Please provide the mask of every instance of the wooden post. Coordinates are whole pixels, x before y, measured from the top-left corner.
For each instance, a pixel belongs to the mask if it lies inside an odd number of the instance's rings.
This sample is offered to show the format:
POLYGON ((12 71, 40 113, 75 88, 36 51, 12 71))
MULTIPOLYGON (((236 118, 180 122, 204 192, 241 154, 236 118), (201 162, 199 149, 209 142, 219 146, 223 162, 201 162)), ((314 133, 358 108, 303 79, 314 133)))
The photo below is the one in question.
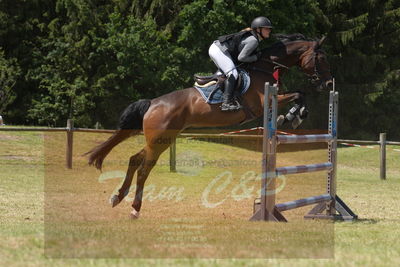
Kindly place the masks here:
POLYGON ((176 139, 172 141, 170 147, 170 172, 176 172, 176 139))
POLYGON ((66 154, 66 166, 68 169, 72 169, 72 164, 73 146, 73 121, 72 119, 68 119, 67 122, 67 135, 66 154))
POLYGON ((380 139, 379 137, 380 147, 380 178, 383 180, 387 179, 386 178, 386 133, 380 133, 380 139))

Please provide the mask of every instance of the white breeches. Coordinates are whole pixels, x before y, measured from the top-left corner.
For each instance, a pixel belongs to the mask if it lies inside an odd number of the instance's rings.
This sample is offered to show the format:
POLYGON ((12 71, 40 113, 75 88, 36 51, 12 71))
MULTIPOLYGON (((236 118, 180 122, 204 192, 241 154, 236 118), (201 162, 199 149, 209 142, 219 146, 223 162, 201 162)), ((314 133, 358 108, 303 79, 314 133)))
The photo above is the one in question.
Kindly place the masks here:
POLYGON ((209 55, 210 57, 218 68, 228 77, 232 74, 237 80, 238 76, 238 73, 234 63, 233 63, 232 59, 228 53, 226 53, 222 52, 220 48, 214 43, 210 46, 209 51, 209 55))

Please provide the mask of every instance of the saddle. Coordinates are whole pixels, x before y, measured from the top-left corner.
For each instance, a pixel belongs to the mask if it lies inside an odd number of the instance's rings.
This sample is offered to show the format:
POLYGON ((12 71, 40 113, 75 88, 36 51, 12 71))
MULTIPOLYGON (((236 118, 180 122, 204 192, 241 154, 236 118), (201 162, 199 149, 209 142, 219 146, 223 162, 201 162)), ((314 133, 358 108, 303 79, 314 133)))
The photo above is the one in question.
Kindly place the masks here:
POLYGON ((226 80, 226 76, 217 71, 214 74, 205 76, 197 74, 194 74, 195 85, 201 87, 206 87, 216 83, 222 83, 226 80))
MULTIPOLYGON (((215 84, 220 86, 217 87, 224 88, 223 84, 227 77, 219 71, 218 71, 211 75, 209 75, 203 76, 198 74, 194 74, 195 86, 200 87, 207 87, 215 84)), ((242 82, 242 78, 240 74, 237 80, 235 89, 237 89, 241 86, 242 82)))

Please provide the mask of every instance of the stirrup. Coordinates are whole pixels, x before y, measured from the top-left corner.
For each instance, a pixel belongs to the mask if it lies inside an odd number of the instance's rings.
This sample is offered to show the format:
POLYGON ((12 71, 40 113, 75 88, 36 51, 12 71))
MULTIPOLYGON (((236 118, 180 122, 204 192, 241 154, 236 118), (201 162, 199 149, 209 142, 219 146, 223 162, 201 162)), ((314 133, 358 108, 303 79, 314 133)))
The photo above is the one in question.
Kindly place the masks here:
POLYGON ((236 111, 242 109, 242 107, 238 101, 236 100, 232 100, 234 101, 231 101, 227 103, 222 103, 221 107, 221 111, 236 111))

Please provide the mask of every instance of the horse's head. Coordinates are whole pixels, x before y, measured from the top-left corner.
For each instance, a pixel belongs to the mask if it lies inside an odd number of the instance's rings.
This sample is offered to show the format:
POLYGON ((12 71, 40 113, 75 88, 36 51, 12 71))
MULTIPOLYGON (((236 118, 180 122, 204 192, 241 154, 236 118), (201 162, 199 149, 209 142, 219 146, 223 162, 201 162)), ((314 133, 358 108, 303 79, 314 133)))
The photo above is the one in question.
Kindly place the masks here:
POLYGON ((263 53, 260 61, 255 63, 250 69, 260 72, 269 73, 273 72, 274 68, 271 69, 271 65, 276 68, 287 69, 296 65, 300 67, 305 74, 309 76, 311 82, 319 92, 324 89, 332 89, 333 85, 333 81, 330 71, 330 67, 325 53, 321 48, 325 38, 322 38, 317 41, 308 39, 303 34, 275 34, 275 37, 280 40, 269 47, 262 50, 263 53))
POLYGON ((309 77, 312 84, 316 87, 319 92, 325 89, 331 90, 333 87, 333 82, 329 64, 325 53, 321 47, 325 39, 325 36, 319 40, 314 42, 313 43, 309 50, 308 50, 301 56, 299 64, 302 69, 309 77))

